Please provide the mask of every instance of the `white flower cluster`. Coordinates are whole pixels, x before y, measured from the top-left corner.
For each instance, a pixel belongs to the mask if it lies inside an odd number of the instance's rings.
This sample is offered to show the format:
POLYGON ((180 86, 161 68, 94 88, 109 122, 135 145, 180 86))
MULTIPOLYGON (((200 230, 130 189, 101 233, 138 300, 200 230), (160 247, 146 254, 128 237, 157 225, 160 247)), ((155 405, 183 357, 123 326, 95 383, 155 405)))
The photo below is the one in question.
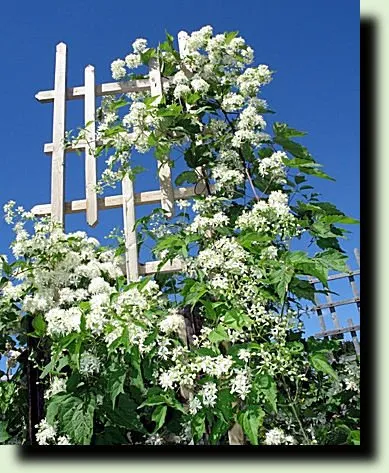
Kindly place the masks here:
POLYGON ((43 419, 39 424, 35 426, 38 430, 36 434, 36 439, 39 445, 71 445, 70 439, 66 435, 58 436, 57 431, 56 424, 54 427, 48 423, 46 419, 43 419))
POLYGON ((262 159, 261 160, 258 165, 258 170, 259 174, 263 177, 271 177, 272 182, 285 183, 285 166, 283 160, 288 158, 285 152, 277 151, 270 156, 262 159))
POLYGON ((48 399, 60 392, 66 392, 66 388, 67 378, 63 377, 57 377, 57 376, 52 378, 49 388, 45 391, 44 395, 45 399, 48 399))
POLYGON ((101 364, 99 359, 97 356, 90 352, 83 352, 80 358, 80 370, 79 368, 80 373, 86 376, 94 374, 98 374, 100 371, 100 366, 101 364))
POLYGON ((170 309, 168 315, 159 323, 159 327, 162 332, 168 334, 174 332, 178 332, 183 329, 185 329, 185 322, 183 316, 179 313, 177 309, 170 309))
POLYGON ((258 94, 259 88, 263 85, 268 84, 272 78, 272 74, 267 65, 260 65, 256 68, 247 68, 237 79, 237 83, 240 90, 241 95, 245 97, 254 97, 258 94))
POLYGON ((233 379, 231 386, 231 393, 236 393, 240 399, 245 400, 251 389, 252 385, 250 381, 250 375, 248 369, 236 369, 235 372, 235 376, 233 379))
POLYGON ((264 442, 265 445, 292 445, 296 444, 296 441, 293 436, 290 435, 286 435, 284 431, 282 429, 278 428, 274 428, 266 432, 264 442))
POLYGON ((268 201, 261 200, 255 203, 251 211, 244 211, 237 220, 236 224, 239 229, 252 229, 258 232, 270 234, 274 236, 281 235, 281 237, 295 236, 298 231, 296 218, 292 214, 288 205, 288 196, 280 191, 272 191, 269 196, 268 201))

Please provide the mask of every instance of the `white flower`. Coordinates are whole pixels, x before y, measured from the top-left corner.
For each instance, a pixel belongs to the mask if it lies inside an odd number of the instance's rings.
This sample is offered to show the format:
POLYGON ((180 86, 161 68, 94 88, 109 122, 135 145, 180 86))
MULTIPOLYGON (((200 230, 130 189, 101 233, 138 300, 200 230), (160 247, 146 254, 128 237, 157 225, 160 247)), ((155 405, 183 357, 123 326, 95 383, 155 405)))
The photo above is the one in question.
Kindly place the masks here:
POLYGON ((69 438, 65 435, 66 436, 62 436, 58 437, 58 439, 56 443, 58 445, 72 445, 69 438))
POLYGON ((295 439, 291 436, 289 435, 285 436, 285 434, 283 430, 279 428, 274 428, 267 432, 266 431, 264 443, 266 445, 273 445, 290 444, 294 444, 296 443, 295 439))
POLYGON ((134 69, 138 67, 142 64, 141 58, 139 54, 128 54, 125 58, 125 63, 129 69, 134 69))
POLYGON ((52 397, 56 394, 60 392, 66 391, 66 388, 67 378, 54 377, 51 382, 50 387, 45 391, 44 396, 47 400, 48 399, 52 397))
POLYGON ((111 63, 111 66, 112 76, 114 80, 121 80, 126 74, 125 66, 125 62, 121 59, 117 59, 111 63))
POLYGON ((190 207, 190 202, 187 200, 180 199, 182 200, 177 200, 176 203, 179 209, 181 209, 181 210, 185 208, 190 207))
POLYGON ((204 406, 214 407, 216 403, 217 397, 217 386, 216 384, 211 382, 206 382, 208 383, 205 383, 202 389, 199 393, 202 397, 202 402, 204 406))
POLYGON ((178 332, 181 328, 185 327, 185 323, 183 317, 176 309, 171 309, 168 316, 160 322, 159 326, 161 331, 165 333, 178 332))
POLYGON ((189 402, 189 412, 193 415, 195 415, 198 411, 202 409, 202 405, 200 400, 196 397, 193 397, 189 402))
POLYGON ((194 91, 202 93, 206 93, 207 92, 209 88, 209 84, 204 80, 200 77, 196 77, 191 80, 191 85, 194 91))
POLYGON ((240 369, 235 371, 235 377, 232 382, 231 387, 231 393, 235 393, 243 400, 246 398, 251 389, 251 385, 247 369, 240 369))
POLYGON ((90 294, 108 293, 112 292, 112 289, 110 285, 101 277, 96 277, 95 279, 94 277, 88 287, 88 290, 90 294))
POLYGON ((180 98, 185 95, 189 94, 191 91, 191 90, 189 86, 184 84, 178 84, 175 88, 173 93, 175 98, 179 99, 180 98))
POLYGON ((261 159, 258 165, 258 170, 259 174, 263 177, 269 176, 273 182, 285 183, 285 166, 282 159, 287 159, 286 153, 278 151, 274 153, 269 157, 261 159))
POLYGON ((144 52, 147 48, 147 40, 142 38, 137 38, 132 44, 133 49, 135 53, 140 54, 144 52))
POLYGON ((73 331, 80 332, 81 312, 77 307, 73 307, 67 310, 55 307, 48 312, 45 316, 47 323, 47 331, 49 335, 67 335, 73 331))
POLYGON ((80 373, 87 376, 95 373, 99 373, 100 369, 100 359, 90 352, 83 352, 80 358, 80 370, 79 368, 80 373))
POLYGON ((36 439, 39 445, 49 445, 49 442, 54 440, 56 435, 56 428, 48 423, 46 419, 42 419, 42 420, 39 424, 35 426, 38 430, 36 434, 36 439))
POLYGON ((244 97, 238 94, 231 92, 230 92, 224 96, 221 104, 224 111, 229 112, 233 112, 238 110, 243 106, 244 102, 244 97))
POLYGON ((250 351, 246 349, 240 349, 238 353, 238 358, 246 362, 246 363, 249 362, 251 355, 250 351))

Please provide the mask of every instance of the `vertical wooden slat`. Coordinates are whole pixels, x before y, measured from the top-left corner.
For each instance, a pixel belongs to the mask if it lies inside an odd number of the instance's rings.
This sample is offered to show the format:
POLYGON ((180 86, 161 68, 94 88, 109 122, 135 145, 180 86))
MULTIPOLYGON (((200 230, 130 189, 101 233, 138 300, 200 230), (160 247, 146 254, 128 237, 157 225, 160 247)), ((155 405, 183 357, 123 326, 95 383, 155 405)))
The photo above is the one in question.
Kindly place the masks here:
POLYGON ((96 183, 96 166, 95 149, 96 145, 95 124, 95 70, 92 65, 88 65, 85 69, 84 77, 85 81, 85 96, 84 109, 86 132, 85 164, 86 207, 86 216, 88 225, 94 227, 98 222, 97 194, 95 189, 96 183))
MULTIPOLYGON (((319 321, 320 327, 322 332, 325 332, 327 329, 324 317, 321 309, 322 308, 316 307, 316 311, 319 321)), ((315 293, 314 296, 315 301, 317 307, 319 304, 320 304, 317 293, 315 293)), ((315 284, 316 283, 312 282, 314 278, 309 278, 309 280, 314 288, 315 288, 315 284)), ((327 338, 329 337, 324 337, 327 338)))
MULTIPOLYGON (((355 330, 350 330, 350 332, 352 339, 355 351, 358 357, 360 357, 360 345, 358 339, 357 334, 355 330)), ((353 320, 350 318, 346 320, 349 327, 353 326, 353 320)))
MULTIPOLYGON (((167 213, 167 217, 172 217, 174 212, 174 193, 172 185, 171 173, 171 169, 168 162, 158 162, 158 173, 160 182, 161 194, 161 206, 167 213)), ((149 64, 150 86, 150 91, 152 96, 162 96, 163 93, 161 76, 159 67, 159 63, 156 59, 152 59, 149 64)))
POLYGON ((126 175, 122 182, 123 208, 123 215, 125 239, 125 244, 126 250, 125 255, 127 280, 132 281, 137 280, 139 275, 138 264, 138 257, 136 236, 136 232, 134 228, 135 222, 135 207, 133 181, 126 175))
POLYGON ((54 220, 64 225, 65 177, 65 154, 64 145, 65 131, 66 109, 66 70, 67 48, 66 43, 59 43, 56 48, 55 76, 54 95, 53 126, 53 144, 52 161, 51 184, 51 215, 54 220))
MULTIPOLYGON (((349 275, 348 278, 353 294, 353 295, 355 299, 359 299, 359 292, 355 279, 353 275, 349 275)), ((360 304, 359 300, 357 300, 355 301, 358 311, 360 311, 360 304)), ((349 266, 348 269, 350 270, 349 266)))
POLYGON ((356 248, 354 249, 354 253, 358 266, 359 268, 360 266, 360 253, 358 248, 356 248))
MULTIPOLYGON (((340 329, 341 327, 337 314, 336 309, 334 306, 330 306, 329 308, 331 316, 334 326, 336 329, 340 329)), ((333 302, 331 295, 332 294, 328 294, 324 297, 326 297, 327 303, 329 303, 329 304, 333 302)), ((335 338, 339 338, 344 339, 344 334, 342 333, 333 337, 335 338)))

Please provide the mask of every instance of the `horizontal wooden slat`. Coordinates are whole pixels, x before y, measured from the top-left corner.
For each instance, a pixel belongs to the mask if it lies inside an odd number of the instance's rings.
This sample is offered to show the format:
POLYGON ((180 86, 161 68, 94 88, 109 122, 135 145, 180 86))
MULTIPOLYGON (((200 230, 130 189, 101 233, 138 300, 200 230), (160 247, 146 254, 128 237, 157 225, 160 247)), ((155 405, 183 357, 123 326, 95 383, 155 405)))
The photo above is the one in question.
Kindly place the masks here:
MULTIPOLYGON (((149 90, 150 86, 150 82, 149 79, 141 79, 125 82, 118 82, 98 84, 95 88, 95 95, 97 96, 114 95, 124 93, 137 92, 149 90)), ((71 87, 66 89, 66 100, 82 99, 85 95, 85 86, 78 86, 76 87, 71 87)), ((34 96, 38 101, 44 103, 52 102, 54 99, 54 90, 43 90, 45 91, 40 91, 34 96)))
MULTIPOLYGON (((161 199, 161 190, 154 190, 152 191, 148 191, 137 193, 135 195, 135 205, 143 205, 159 203, 161 199)), ((115 195, 106 197, 98 198, 98 209, 103 210, 122 207, 123 199, 123 195, 115 195)), ((86 199, 76 200, 65 203, 65 213, 68 214, 78 213, 86 211, 86 199)), ((180 187, 174 189, 174 196, 175 200, 183 199, 187 199, 197 195, 197 188, 195 194, 195 186, 191 186, 189 187, 180 187)), ((51 207, 50 204, 42 204, 34 206, 30 211, 37 216, 50 215, 51 211, 51 207)))
MULTIPOLYGON (((340 279, 345 278, 356 275, 358 275, 360 274, 360 270, 353 270, 347 273, 339 273, 331 275, 328 277, 328 281, 340 279)), ((315 278, 309 278, 309 282, 313 284, 321 282, 318 280, 320 279, 315 278)))
POLYGON ((331 336, 346 333, 353 331, 360 331, 360 325, 354 325, 346 327, 337 329, 335 329, 320 332, 315 334, 315 337, 318 337, 331 336))
MULTIPOLYGON (((78 150, 84 150, 87 145, 87 144, 84 140, 80 140, 79 142, 68 147, 66 147, 65 151, 68 152, 75 152, 78 150)), ((53 143, 45 143, 44 146, 44 153, 48 155, 51 155, 53 151, 53 143)))
POLYGON ((158 266, 160 263, 160 261, 153 261, 147 262, 143 264, 139 264, 139 275, 146 275, 153 274, 157 272, 166 273, 173 272, 177 272, 182 270, 182 263, 179 261, 174 261, 166 263, 158 270, 158 266))
MULTIPOLYGON (((172 260, 172 262, 168 262, 163 265, 158 271, 158 266, 160 263, 160 261, 152 261, 144 263, 140 263, 138 266, 138 271, 139 275, 144 276, 154 274, 158 272, 163 273, 178 272, 182 270, 182 266, 181 262, 172 260)), ((124 273, 126 272, 126 266, 124 260, 121 268, 124 273)))
POLYGON ((338 301, 334 301, 323 304, 320 304, 313 307, 308 310, 313 311, 315 311, 319 309, 323 309, 335 307, 343 305, 346 305, 354 303, 358 303, 360 302, 360 298, 359 297, 357 298, 347 299, 338 301))

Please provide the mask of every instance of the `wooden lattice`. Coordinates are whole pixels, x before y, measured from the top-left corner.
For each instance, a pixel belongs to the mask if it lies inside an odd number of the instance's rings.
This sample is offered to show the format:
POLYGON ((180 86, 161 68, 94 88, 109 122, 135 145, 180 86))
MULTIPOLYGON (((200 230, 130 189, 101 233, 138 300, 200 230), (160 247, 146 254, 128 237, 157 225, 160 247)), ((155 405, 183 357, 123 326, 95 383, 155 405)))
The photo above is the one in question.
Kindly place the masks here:
MULTIPOLYGON (((85 212, 88 225, 95 226, 98 222, 98 211, 123 207, 123 223, 126 246, 125 260, 128 280, 136 280, 139 276, 156 273, 160 262, 152 261, 140 264, 138 258, 135 224, 135 206, 140 205, 160 203, 169 218, 174 215, 174 201, 178 199, 187 199, 205 191, 205 185, 173 188, 170 165, 166 162, 158 164, 160 188, 156 190, 134 193, 133 182, 127 177, 121 182, 122 194, 113 196, 98 198, 95 190, 96 182, 96 159, 94 155, 96 144, 96 97, 121 94, 149 90, 152 96, 162 96, 163 81, 157 61, 152 59, 149 64, 149 79, 137 80, 115 83, 95 84, 95 68, 90 65, 85 68, 84 85, 67 88, 67 48, 65 43, 58 43, 56 50, 54 90, 39 91, 35 97, 40 102, 45 103, 54 102, 53 123, 53 142, 44 144, 44 152, 52 156, 51 187, 51 204, 35 205, 31 211, 38 216, 49 215, 65 227, 65 214, 85 212), (85 150, 85 199, 65 202, 65 160, 66 152, 85 150), (65 139, 66 105, 68 100, 84 99, 84 121, 86 129, 86 139, 78 141, 76 145, 64 147, 65 139)), ((162 266, 158 272, 174 272, 181 270, 181 264, 176 260, 162 266)), ((184 52, 187 33, 182 31, 178 36, 180 52, 184 52)))
MULTIPOLYGON (((354 348, 357 356, 360 357, 360 349, 359 338, 357 332, 360 332, 360 298, 359 289, 355 277, 360 274, 360 269, 354 270, 350 270, 346 273, 338 273, 328 276, 329 288, 331 289, 331 281, 347 279, 350 285, 353 297, 334 301, 330 293, 326 295, 326 303, 320 303, 317 294, 315 296, 316 304, 308 310, 311 312, 316 312, 319 320, 321 331, 315 334, 316 337, 335 338, 340 338, 344 339, 345 334, 350 333, 354 348), (347 326, 342 326, 337 313, 336 308, 345 305, 356 308, 356 312, 357 322, 354 322, 352 317, 347 318, 347 326), (326 311, 329 311, 334 328, 328 328, 325 319, 326 311)), ((354 252, 358 267, 360 264, 359 250, 355 248, 354 252)), ((320 283, 318 279, 310 278, 310 281, 314 286, 320 283)))

